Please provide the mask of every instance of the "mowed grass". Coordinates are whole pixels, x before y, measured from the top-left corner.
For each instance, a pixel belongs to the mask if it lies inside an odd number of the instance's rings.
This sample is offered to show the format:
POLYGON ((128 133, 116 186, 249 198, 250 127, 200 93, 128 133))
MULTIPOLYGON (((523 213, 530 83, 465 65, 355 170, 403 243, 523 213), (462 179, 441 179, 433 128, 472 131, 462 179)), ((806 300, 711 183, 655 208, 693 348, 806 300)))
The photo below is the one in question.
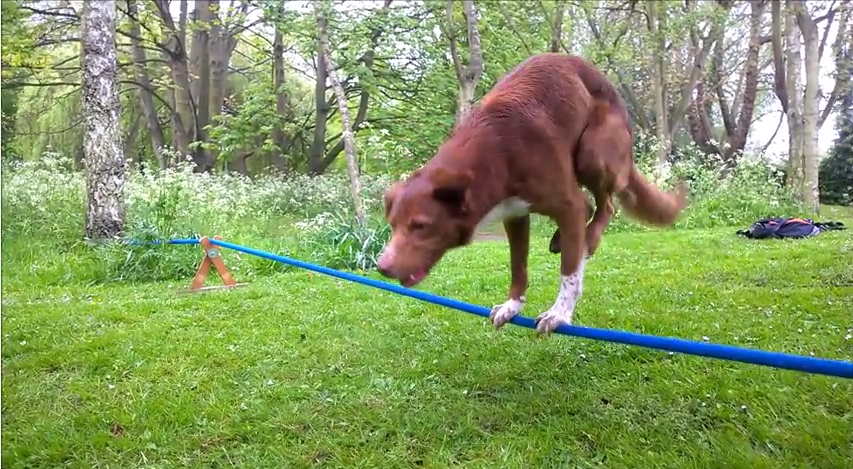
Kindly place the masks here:
MULTIPOLYGON (((5 287, 3 291, 2 384, 3 468, 327 467, 606 468, 850 468, 853 460, 853 381, 555 335, 542 340, 529 330, 509 325, 497 333, 481 318, 302 270, 258 279, 241 289, 197 294, 178 293, 190 281, 133 285, 5 287)), ((829 232, 812 239, 792 241, 749 241, 734 236, 733 229, 609 234, 587 268, 585 290, 575 320, 579 324, 846 360, 853 358, 853 231, 829 232)), ((420 289, 487 306, 504 301, 509 279, 506 242, 483 242, 449 254, 420 289)), ((534 316, 551 305, 557 290, 558 257, 547 252, 547 236, 533 240, 526 316, 534 316)))

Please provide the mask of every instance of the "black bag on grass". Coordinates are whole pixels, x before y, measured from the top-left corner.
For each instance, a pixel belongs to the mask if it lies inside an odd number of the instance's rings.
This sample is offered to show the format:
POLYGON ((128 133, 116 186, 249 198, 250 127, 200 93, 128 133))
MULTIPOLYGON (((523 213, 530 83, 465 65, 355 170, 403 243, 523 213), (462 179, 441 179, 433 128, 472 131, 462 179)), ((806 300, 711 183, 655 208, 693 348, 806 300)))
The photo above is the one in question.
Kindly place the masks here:
POLYGON ((752 239, 777 238, 804 238, 814 236, 824 231, 837 230, 842 230, 846 229, 842 222, 815 222, 811 219, 793 218, 766 218, 754 222, 747 230, 738 230, 736 234, 752 239))

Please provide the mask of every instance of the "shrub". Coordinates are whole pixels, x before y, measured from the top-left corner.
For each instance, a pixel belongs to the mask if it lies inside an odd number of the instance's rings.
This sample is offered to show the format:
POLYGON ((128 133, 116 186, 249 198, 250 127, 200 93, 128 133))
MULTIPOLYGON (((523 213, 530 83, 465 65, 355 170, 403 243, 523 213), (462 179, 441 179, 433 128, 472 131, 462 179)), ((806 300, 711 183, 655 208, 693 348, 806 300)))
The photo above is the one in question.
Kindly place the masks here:
POLYGON ((390 237, 390 226, 378 217, 369 218, 365 223, 359 223, 349 211, 321 214, 306 222, 298 223, 297 227, 305 236, 305 251, 313 261, 334 269, 369 270, 374 268, 380 252, 390 237))
MULTIPOLYGON (((802 213, 802 208, 795 204, 790 194, 782 185, 773 166, 763 159, 753 155, 742 155, 735 166, 726 168, 718 157, 705 155, 692 144, 679 147, 674 159, 676 163, 662 167, 656 166, 654 158, 649 155, 637 155, 638 167, 652 181, 667 190, 671 189, 679 179, 685 179, 689 193, 689 203, 675 227, 678 228, 707 228, 748 224, 760 218, 772 216, 793 216, 802 213)), ((620 210, 614 223, 613 230, 638 229, 639 223, 632 221, 628 222, 620 210)), ((654 146, 648 150, 654 153, 654 146)))
MULTIPOLYGON (((829 156, 822 161, 819 168, 819 187, 821 203, 829 205, 853 205, 853 147, 849 141, 845 147, 838 143, 829 156)), ((853 139, 848 136, 848 141, 853 139)))
POLYGON ((42 159, 35 161, 12 161, 5 165, 3 172, 2 209, 3 238, 11 234, 23 237, 52 239, 75 242, 83 237, 84 231, 86 198, 85 189, 85 181, 81 175, 70 171, 72 160, 53 153, 45 153, 42 159))
POLYGON ((822 161, 819 170, 819 186, 821 203, 836 205, 853 205, 853 88, 848 87, 839 104, 839 113, 836 119, 837 136, 830 151, 830 156, 822 161))

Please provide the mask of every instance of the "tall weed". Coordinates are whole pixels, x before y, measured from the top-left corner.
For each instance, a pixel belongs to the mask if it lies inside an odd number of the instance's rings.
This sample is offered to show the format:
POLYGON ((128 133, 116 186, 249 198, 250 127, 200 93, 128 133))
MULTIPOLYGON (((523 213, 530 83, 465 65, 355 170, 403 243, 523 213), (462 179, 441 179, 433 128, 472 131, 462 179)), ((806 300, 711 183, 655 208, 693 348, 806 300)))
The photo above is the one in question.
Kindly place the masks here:
POLYGON ((303 233, 305 245, 304 250, 313 261, 331 268, 357 270, 368 270, 375 267, 379 254, 391 235, 389 225, 377 217, 368 218, 366 222, 360 223, 347 211, 320 214, 307 222, 297 224, 298 229, 303 233))

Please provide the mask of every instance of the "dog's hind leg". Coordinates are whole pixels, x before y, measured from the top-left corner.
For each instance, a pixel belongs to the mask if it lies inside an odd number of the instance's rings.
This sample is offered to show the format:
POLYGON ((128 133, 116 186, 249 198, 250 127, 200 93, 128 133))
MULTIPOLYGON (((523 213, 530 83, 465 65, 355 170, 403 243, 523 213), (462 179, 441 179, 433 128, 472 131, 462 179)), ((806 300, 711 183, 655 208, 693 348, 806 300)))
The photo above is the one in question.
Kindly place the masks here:
POLYGON ((562 324, 571 324, 575 307, 582 293, 585 262, 585 252, 586 248, 585 235, 586 226, 585 222, 586 208, 581 198, 583 194, 578 190, 577 195, 573 197, 557 220, 560 233, 561 255, 561 271, 559 291, 556 300, 550 309, 540 315, 535 319, 537 332, 544 334, 550 333, 562 324))
POLYGON ((495 328, 499 329, 522 311, 525 300, 525 295, 528 285, 528 275, 527 268, 529 248, 530 224, 530 215, 523 216, 504 220, 504 225, 510 247, 511 267, 511 282, 508 300, 502 304, 493 306, 489 316, 495 328))
MULTIPOLYGON (((616 212, 613 202, 614 195, 622 192, 628 184, 631 169, 633 165, 631 136, 626 125, 619 116, 608 112, 606 106, 598 108, 597 123, 588 127, 581 137, 574 162, 579 183, 592 192, 595 200, 595 212, 589 214, 587 219, 592 218, 587 225, 585 238, 588 256, 592 256, 599 247, 603 233, 616 212)), ((552 253, 560 252, 560 234, 558 229, 552 237, 549 248, 552 253)))
POLYGON ((586 227, 586 238, 587 255, 592 256, 599 247, 603 233, 616 211, 613 205, 613 196, 609 190, 599 189, 594 192, 596 204, 596 209, 592 220, 586 227))
MULTIPOLYGON (((560 253, 561 249, 560 233, 559 228, 556 228, 550 240, 549 245, 549 251, 554 254, 560 253)), ((587 220, 588 222, 593 218, 597 208, 597 206, 595 210, 587 199, 587 220)))

